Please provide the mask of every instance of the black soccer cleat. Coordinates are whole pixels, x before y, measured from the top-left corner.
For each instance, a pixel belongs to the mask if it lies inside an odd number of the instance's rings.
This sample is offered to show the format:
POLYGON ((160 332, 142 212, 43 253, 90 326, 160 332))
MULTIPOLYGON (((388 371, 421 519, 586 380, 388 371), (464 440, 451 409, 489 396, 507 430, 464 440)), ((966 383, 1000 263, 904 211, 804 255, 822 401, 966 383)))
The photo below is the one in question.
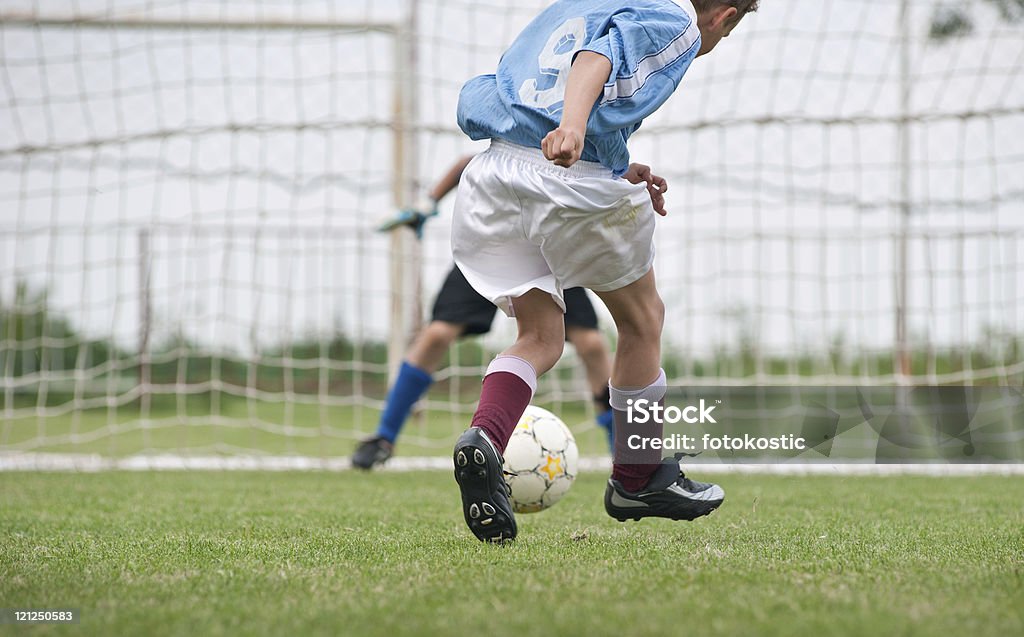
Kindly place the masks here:
POLYGON ((689 521, 709 514, 719 507, 724 499, 724 491, 720 486, 691 480, 681 471, 678 460, 666 459, 654 474, 646 487, 636 493, 627 491, 617 480, 610 478, 605 492, 605 509, 610 516, 623 522, 627 519, 639 520, 644 517, 656 517, 689 521))
POLYGON ((461 435, 455 446, 453 454, 455 479, 460 488, 465 522, 476 537, 482 541, 499 543, 512 541, 516 537, 517 527, 509 498, 510 490, 504 479, 502 456, 480 428, 470 428, 461 435))
POLYGON ((353 454, 351 461, 352 466, 360 469, 369 470, 375 466, 382 464, 393 455, 394 445, 383 437, 378 436, 362 441, 353 454))

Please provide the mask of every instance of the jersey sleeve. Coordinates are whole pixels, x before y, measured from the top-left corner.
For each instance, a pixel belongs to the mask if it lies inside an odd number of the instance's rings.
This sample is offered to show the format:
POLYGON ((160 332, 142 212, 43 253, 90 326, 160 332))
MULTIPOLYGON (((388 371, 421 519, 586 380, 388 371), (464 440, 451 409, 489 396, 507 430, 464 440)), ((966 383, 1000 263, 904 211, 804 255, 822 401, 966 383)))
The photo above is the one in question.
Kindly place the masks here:
POLYGON ((611 16, 601 34, 582 48, 602 55, 611 60, 612 72, 588 124, 588 132, 600 134, 635 127, 664 103, 676 88, 700 48, 700 35, 696 24, 681 9, 678 13, 660 9, 626 9, 611 16))

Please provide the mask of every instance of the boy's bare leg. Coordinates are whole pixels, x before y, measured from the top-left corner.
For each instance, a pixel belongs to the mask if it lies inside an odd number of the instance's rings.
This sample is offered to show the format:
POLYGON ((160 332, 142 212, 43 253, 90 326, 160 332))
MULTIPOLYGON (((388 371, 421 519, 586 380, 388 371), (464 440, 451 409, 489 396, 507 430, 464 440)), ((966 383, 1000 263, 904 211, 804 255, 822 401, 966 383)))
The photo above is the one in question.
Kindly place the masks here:
POLYGON ((352 466, 363 469, 370 469, 387 461, 394 452, 394 446, 415 404, 429 388, 433 381, 432 375, 452 344, 465 331, 465 325, 436 320, 430 322, 419 334, 408 351, 395 380, 389 389, 385 406, 381 413, 376 432, 373 436, 360 442, 351 459, 352 466))
POLYGON ((435 372, 442 359, 452 345, 462 334, 466 327, 462 324, 451 323, 446 321, 434 320, 425 327, 416 338, 407 353, 406 360, 413 365, 431 374, 435 372))
POLYGON ((565 335, 563 312, 549 293, 538 289, 534 289, 512 300, 512 306, 516 315, 518 335, 514 344, 501 353, 498 357, 511 356, 521 358, 532 365, 538 376, 551 369, 561 356, 564 347, 565 335))
POLYGON ((653 268, 639 280, 615 291, 597 293, 612 314, 618 333, 618 345, 612 368, 611 381, 612 387, 627 388, 641 388, 647 386, 660 375, 661 337, 664 320, 664 305, 656 288, 653 268))
POLYGON ((537 377, 549 370, 558 361, 564 347, 564 324, 562 310, 547 292, 535 289, 511 301, 517 320, 518 334, 516 342, 496 357, 489 366, 484 379, 479 406, 473 417, 471 426, 483 429, 501 453, 536 389, 537 377))
POLYGON ((605 337, 598 329, 573 325, 566 325, 566 338, 574 347, 579 358, 583 361, 589 387, 592 393, 596 423, 605 432, 610 449, 614 454, 614 440, 613 413, 610 406, 610 396, 609 381, 611 374, 611 358, 605 337))
POLYGON ((502 454, 515 427, 530 401, 536 388, 537 376, 551 368, 557 360, 564 346, 564 327, 562 311, 547 292, 532 290, 511 302, 516 314, 519 332, 516 342, 490 364, 484 379, 479 405, 468 430, 461 435, 454 448, 455 477, 460 488, 464 518, 471 531, 482 541, 504 542, 516 538, 517 528, 502 472, 502 454))
MULTIPOLYGON (((621 483, 626 490, 634 492, 641 490, 648 483, 660 464, 661 454, 659 450, 649 449, 638 451, 630 449, 627 443, 629 435, 640 432, 626 421, 627 400, 632 399, 646 399, 652 402, 660 401, 664 397, 666 380, 660 366, 660 344, 664 318, 664 305, 656 288, 653 269, 639 280, 615 291, 597 293, 612 314, 618 333, 618 346, 613 363, 610 386, 614 423, 613 478, 621 483)), ((648 424, 642 433, 652 438, 662 437, 661 424, 648 424)))
POLYGON ((604 337, 599 330, 580 326, 571 326, 566 329, 566 338, 574 347, 578 356, 584 364, 588 385, 591 391, 595 396, 601 394, 606 390, 611 374, 610 358, 607 345, 604 337))
POLYGON ((628 442, 631 435, 638 434, 648 439, 663 437, 662 424, 631 425, 626 418, 627 400, 645 399, 653 403, 663 399, 667 389, 664 372, 660 368, 660 341, 664 318, 664 306, 655 287, 654 274, 652 270, 635 283, 610 293, 598 293, 613 315, 619 332, 619 346, 613 366, 611 386, 611 400, 614 416, 615 449, 612 475, 605 493, 605 507, 610 516, 623 521, 629 518, 657 517, 678 520, 692 520, 713 512, 724 501, 724 491, 717 485, 693 481, 682 473, 678 463, 661 462, 661 452, 656 449, 630 449, 628 442))

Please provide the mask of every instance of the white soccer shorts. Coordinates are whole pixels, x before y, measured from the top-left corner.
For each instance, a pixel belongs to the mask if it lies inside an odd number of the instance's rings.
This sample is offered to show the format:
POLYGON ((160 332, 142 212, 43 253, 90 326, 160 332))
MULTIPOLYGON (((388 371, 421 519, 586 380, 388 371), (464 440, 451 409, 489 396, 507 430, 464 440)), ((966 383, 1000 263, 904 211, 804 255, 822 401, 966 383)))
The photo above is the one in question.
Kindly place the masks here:
POLYGON ((542 156, 541 151, 494 139, 490 148, 473 159, 461 177, 453 219, 452 244, 455 262, 476 291, 502 309, 508 316, 514 316, 511 300, 535 288, 549 292, 564 311, 563 289, 580 286, 596 291, 617 290, 643 277, 653 265, 655 214, 645 183, 635 185, 613 176, 610 170, 597 163, 579 161, 568 169, 556 166, 542 156))

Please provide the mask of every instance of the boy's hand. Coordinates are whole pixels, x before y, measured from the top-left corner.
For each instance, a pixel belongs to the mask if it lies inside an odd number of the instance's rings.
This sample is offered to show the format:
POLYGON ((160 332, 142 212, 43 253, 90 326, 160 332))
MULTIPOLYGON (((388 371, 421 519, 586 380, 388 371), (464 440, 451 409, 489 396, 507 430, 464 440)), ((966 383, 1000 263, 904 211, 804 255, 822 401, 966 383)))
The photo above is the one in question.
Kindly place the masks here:
POLYGON ((562 167, 570 167, 580 159, 583 148, 583 135, 577 131, 563 127, 559 127, 548 133, 542 141, 541 148, 545 158, 562 167))
POLYGON ((432 200, 420 202, 416 207, 404 209, 398 212, 396 216, 378 226, 377 230, 380 232, 387 232, 403 226, 413 229, 418 239, 422 238, 424 225, 430 218, 438 215, 438 201, 432 200))
POLYGON ((559 127, 548 133, 542 141, 541 147, 545 158, 562 167, 570 167, 580 159, 584 146, 584 140, 590 115, 602 93, 605 84, 609 79, 612 68, 611 60, 603 55, 592 51, 581 51, 575 56, 570 69, 565 91, 562 113, 559 127))
POLYGON ((622 177, 631 183, 636 184, 645 183, 656 213, 662 216, 666 216, 667 212, 665 206, 664 194, 668 189, 667 181, 662 177, 653 174, 649 166, 637 163, 632 163, 622 177))

